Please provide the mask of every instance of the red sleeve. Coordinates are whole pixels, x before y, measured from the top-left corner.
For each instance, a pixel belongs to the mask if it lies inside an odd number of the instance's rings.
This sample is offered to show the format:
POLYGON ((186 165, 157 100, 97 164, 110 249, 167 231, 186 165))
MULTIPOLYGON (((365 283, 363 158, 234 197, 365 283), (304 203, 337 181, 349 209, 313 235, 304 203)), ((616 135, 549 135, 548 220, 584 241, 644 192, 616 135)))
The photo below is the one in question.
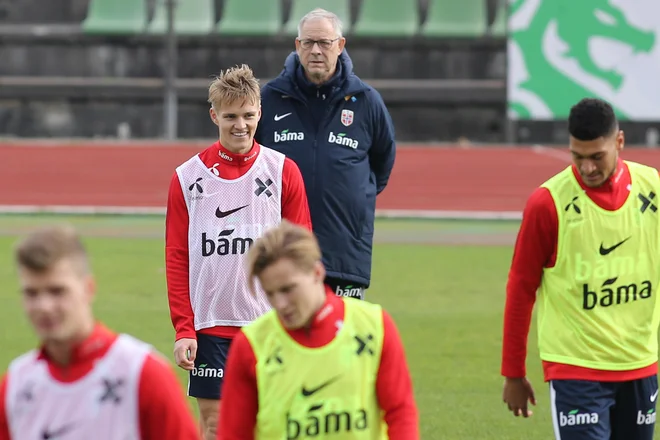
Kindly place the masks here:
POLYGON ((199 429, 186 400, 183 390, 175 374, 167 362, 158 356, 152 354, 146 360, 142 370, 139 388, 139 417, 141 440, 200 440, 199 429))
POLYGON ((301 225, 312 231, 311 219, 306 191, 303 179, 300 171, 295 162, 287 157, 284 162, 283 168, 282 185, 282 217, 295 224, 301 225))
POLYGON ((383 310, 384 336, 381 360, 376 384, 376 388, 379 404, 385 414, 385 420, 388 426, 388 436, 390 440, 419 440, 418 413, 414 398, 412 382, 407 363, 403 345, 394 320, 383 310))
POLYGON ((222 398, 223 402, 220 406, 218 440, 253 440, 258 408, 258 391, 256 379, 256 358, 249 342, 245 335, 241 330, 233 340, 229 350, 225 371, 225 378, 223 384, 222 398))
POLYGON ((556 209, 552 197, 546 188, 538 188, 529 198, 525 207, 521 224, 516 241, 506 289, 506 301, 504 315, 503 340, 501 374, 506 377, 517 378, 526 376, 525 364, 527 352, 527 342, 537 289, 540 285, 544 267, 553 267, 556 254, 556 246, 558 234, 558 221, 556 209))
POLYGON ((183 338, 196 338, 194 326, 194 317, 189 294, 188 225, 189 220, 187 208, 177 174, 174 173, 170 185, 168 197, 165 225, 165 239, 166 275, 170 315, 176 334, 176 340, 183 338))
POLYGON ((0 385, 0 440, 11 440, 8 422, 6 412, 6 404, 7 382, 8 377, 6 373, 2 378, 0 385))

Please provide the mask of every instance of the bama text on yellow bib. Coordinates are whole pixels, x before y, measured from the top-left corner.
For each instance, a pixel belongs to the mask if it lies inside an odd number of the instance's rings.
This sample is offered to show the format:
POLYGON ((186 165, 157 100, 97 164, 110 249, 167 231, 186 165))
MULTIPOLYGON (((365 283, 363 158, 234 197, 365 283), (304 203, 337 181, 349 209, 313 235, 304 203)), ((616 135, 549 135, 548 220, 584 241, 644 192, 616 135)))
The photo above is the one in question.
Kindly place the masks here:
POLYGON ((255 353, 259 408, 255 436, 257 440, 286 440, 331 438, 338 440, 378 440, 387 439, 386 428, 376 397, 376 381, 380 362, 383 339, 382 311, 380 306, 351 298, 342 298, 345 303, 345 318, 335 339, 326 346, 313 349, 303 347, 290 338, 281 325, 274 311, 270 311, 243 329, 255 353))
POLYGON ((658 195, 660 191, 660 180, 656 169, 632 162, 626 162, 631 172, 632 182, 626 202, 618 211, 607 211, 596 205, 583 191, 576 180, 570 166, 543 184, 550 192, 555 202, 559 223, 556 266, 544 270, 538 297, 538 332, 540 356, 542 360, 590 368, 614 371, 637 369, 650 365, 657 360, 658 292, 660 261, 658 195))

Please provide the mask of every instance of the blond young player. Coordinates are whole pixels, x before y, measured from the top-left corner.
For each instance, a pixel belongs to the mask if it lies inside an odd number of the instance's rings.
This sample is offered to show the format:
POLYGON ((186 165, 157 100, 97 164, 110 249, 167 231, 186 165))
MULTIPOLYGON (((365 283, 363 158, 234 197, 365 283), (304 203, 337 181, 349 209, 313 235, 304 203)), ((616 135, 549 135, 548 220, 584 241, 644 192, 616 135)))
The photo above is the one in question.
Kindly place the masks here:
POLYGON ((311 222, 304 184, 298 167, 284 155, 254 141, 254 135, 261 116, 259 83, 248 66, 244 65, 223 71, 209 86, 210 118, 218 128, 219 140, 178 167, 172 177, 169 193, 166 218, 166 272, 170 314, 176 334, 174 357, 180 367, 190 372, 188 394, 197 400, 204 439, 215 439, 226 357, 231 341, 240 329, 271 308, 262 292, 253 297, 247 287, 244 260, 251 243, 284 218, 311 230, 311 222))
POLYGON ((85 248, 74 229, 67 227, 51 227, 31 233, 18 244, 15 254, 24 311, 40 342, 40 347, 25 354, 12 361, 0 384, 0 440, 73 439, 118 440, 132 439, 151 440, 199 440, 198 428, 187 404, 182 388, 167 361, 146 344, 128 335, 115 333, 94 319, 92 308, 96 287, 85 248))
POLYGON ((324 284, 325 274, 320 248, 315 236, 308 230, 284 221, 257 241, 250 252, 248 266, 250 283, 265 291, 272 310, 241 330, 230 349, 225 387, 227 403, 221 406, 222 420, 218 440, 324 439, 419 440, 418 413, 403 345, 393 319, 380 306, 356 299, 336 296, 330 286, 324 284))

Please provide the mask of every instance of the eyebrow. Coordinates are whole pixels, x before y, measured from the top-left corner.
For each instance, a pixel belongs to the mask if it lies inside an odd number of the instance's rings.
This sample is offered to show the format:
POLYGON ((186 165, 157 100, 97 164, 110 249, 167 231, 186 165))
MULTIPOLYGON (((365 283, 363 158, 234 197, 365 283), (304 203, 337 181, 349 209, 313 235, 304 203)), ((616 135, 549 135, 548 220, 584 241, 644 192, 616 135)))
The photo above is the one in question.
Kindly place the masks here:
POLYGON ((574 156, 581 158, 592 158, 596 156, 601 155, 605 153, 604 151, 601 151, 587 155, 583 155, 571 150, 571 154, 574 156))

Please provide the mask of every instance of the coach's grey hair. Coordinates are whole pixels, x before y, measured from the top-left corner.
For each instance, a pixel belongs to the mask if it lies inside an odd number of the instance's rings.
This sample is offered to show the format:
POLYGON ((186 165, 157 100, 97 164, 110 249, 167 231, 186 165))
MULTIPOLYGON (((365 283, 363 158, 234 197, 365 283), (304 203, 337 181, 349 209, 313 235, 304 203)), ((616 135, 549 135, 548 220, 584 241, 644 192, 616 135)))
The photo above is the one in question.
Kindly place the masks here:
POLYGON ((316 8, 305 15, 301 19, 298 26, 298 38, 302 37, 301 36, 301 31, 303 26, 305 22, 312 20, 321 19, 326 19, 330 21, 338 37, 343 37, 342 32, 343 26, 341 21, 337 15, 331 12, 321 8, 316 8))

